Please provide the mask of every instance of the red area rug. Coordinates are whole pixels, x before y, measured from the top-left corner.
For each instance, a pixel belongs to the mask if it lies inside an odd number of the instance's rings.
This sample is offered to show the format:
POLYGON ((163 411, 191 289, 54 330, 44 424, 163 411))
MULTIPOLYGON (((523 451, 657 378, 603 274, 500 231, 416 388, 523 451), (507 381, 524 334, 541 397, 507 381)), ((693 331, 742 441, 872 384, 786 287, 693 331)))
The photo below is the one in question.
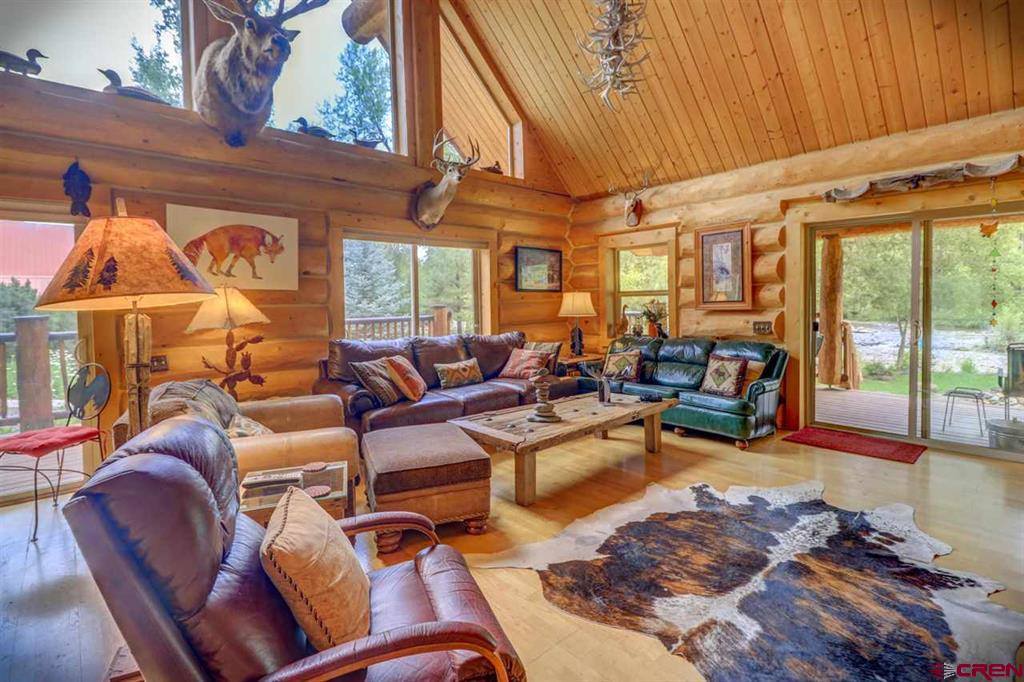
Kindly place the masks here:
POLYGON ((844 452, 911 464, 915 463, 927 448, 923 446, 848 432, 814 427, 807 427, 784 437, 783 440, 844 452))

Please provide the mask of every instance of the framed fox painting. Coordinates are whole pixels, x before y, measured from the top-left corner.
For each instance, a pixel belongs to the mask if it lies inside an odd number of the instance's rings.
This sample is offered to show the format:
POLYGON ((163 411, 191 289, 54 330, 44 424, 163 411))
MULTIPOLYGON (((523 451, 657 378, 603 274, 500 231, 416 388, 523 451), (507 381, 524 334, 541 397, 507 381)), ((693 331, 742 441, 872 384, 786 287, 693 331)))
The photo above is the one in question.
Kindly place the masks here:
POLYGON ((293 290, 298 289, 298 221, 293 218, 169 204, 166 208, 168 233, 209 282, 215 286, 228 285, 243 289, 293 290))

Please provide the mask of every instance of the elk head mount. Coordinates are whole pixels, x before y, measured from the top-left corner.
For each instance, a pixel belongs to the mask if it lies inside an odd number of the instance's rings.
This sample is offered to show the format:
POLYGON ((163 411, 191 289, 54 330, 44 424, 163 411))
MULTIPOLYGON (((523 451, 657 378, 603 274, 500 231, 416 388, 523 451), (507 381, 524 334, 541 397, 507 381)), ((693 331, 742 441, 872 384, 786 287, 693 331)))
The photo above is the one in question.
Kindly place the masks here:
POLYGON ((443 129, 436 133, 433 144, 433 160, 430 164, 443 174, 440 182, 427 181, 417 188, 413 197, 410 218, 423 230, 431 230, 440 223, 448 206, 454 199, 458 185, 470 168, 479 161, 480 155, 477 144, 471 141, 469 157, 463 157, 454 145, 454 139, 445 137, 443 129), (444 157, 444 149, 448 144, 452 144, 455 160, 444 157))
POLYGON ((327 4, 328 0, 300 0, 291 8, 285 11, 285 0, 279 0, 276 13, 270 16, 262 16, 256 11, 257 0, 233 0, 237 11, 216 0, 203 0, 215 18, 232 26, 234 35, 213 41, 204 50, 197 71, 194 92, 194 104, 201 118, 222 135, 225 142, 232 147, 244 146, 250 137, 257 134, 265 125, 270 116, 273 104, 273 87, 291 53, 291 44, 300 32, 283 28, 285 21, 327 4))
MULTIPOLYGON (((642 187, 632 189, 628 189, 622 192, 624 203, 624 218, 626 226, 631 227, 637 227, 643 214, 643 203, 640 197, 650 188, 650 183, 651 171, 645 171, 642 187)), ((615 186, 609 186, 609 194, 614 195, 621 194, 615 186)))

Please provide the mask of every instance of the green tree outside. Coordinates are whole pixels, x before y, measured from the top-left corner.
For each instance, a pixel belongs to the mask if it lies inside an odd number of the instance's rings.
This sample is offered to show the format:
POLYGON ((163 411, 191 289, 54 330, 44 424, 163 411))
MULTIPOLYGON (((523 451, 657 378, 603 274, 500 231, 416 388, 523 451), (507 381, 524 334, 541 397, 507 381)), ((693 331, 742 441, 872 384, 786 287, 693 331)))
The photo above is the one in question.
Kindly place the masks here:
POLYGON ((349 42, 338 57, 339 64, 336 79, 342 86, 343 92, 329 101, 322 101, 318 107, 321 125, 332 133, 337 139, 350 142, 358 138, 364 140, 380 140, 387 150, 391 152, 391 80, 390 61, 387 52, 378 47, 349 42))
POLYGON ((133 81, 174 105, 181 106, 183 102, 183 80, 180 66, 182 45, 181 34, 181 20, 179 0, 149 0, 149 4, 160 12, 160 19, 154 24, 153 31, 155 42, 152 48, 146 50, 134 34, 131 39, 131 46, 134 52, 133 63, 130 67, 131 76, 133 81), (165 44, 169 36, 173 49, 170 53, 166 48, 165 44))

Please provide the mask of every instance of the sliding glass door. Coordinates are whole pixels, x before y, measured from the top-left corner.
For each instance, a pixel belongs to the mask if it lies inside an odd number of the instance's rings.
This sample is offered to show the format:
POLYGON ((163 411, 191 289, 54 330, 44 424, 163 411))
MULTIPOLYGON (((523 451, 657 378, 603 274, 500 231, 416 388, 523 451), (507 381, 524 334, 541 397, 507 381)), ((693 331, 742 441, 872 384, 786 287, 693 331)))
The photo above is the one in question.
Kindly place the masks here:
POLYGON ((1024 454, 1024 286, 1024 216, 987 214, 974 216, 923 215, 885 224, 824 226, 814 229, 813 321, 807 330, 815 382, 811 397, 811 422, 911 438, 979 453, 993 449, 1024 454))

